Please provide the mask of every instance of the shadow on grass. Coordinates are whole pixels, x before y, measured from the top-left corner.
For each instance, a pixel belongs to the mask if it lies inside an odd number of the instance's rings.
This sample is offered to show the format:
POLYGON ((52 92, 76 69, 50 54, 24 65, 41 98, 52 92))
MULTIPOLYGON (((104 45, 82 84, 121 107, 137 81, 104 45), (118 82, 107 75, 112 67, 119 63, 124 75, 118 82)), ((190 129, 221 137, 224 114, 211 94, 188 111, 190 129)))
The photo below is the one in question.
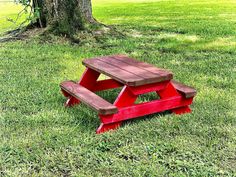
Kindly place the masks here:
POLYGON ((171 111, 166 111, 162 112, 156 113, 148 115, 147 115, 140 117, 139 117, 132 119, 127 120, 123 122, 122 126, 124 126, 136 124, 141 123, 139 122, 150 120, 155 118, 159 118, 167 115, 172 114, 171 111))

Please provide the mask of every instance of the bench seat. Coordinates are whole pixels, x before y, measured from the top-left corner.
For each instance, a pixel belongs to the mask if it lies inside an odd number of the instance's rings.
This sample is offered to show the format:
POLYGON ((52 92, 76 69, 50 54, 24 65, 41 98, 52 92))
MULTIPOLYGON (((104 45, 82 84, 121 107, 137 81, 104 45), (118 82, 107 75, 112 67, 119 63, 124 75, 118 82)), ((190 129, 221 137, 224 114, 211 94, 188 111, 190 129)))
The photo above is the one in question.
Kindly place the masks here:
POLYGON ((117 107, 108 102, 91 91, 84 87, 73 81, 65 81, 60 84, 61 89, 66 92, 73 97, 79 100, 90 107, 97 111, 99 114, 103 115, 107 115, 117 113, 118 111, 117 107))
POLYGON ((197 92, 196 91, 194 88, 181 83, 174 80, 171 80, 171 82, 178 92, 179 92, 186 98, 190 98, 195 96, 197 92))

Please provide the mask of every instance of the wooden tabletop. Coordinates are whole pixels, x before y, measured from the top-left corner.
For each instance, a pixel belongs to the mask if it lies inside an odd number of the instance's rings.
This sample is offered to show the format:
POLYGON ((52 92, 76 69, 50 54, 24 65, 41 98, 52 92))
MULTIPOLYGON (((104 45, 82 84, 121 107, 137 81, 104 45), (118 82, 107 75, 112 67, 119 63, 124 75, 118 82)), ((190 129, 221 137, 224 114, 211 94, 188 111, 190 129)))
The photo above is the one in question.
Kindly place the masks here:
POLYGON ((158 68, 150 64, 133 59, 128 57, 124 55, 112 55, 114 56, 96 57, 98 58, 86 59, 82 62, 86 67, 90 68, 108 76, 124 84, 131 86, 137 86, 154 83, 172 79, 173 77, 172 73, 171 72, 164 69, 158 68))

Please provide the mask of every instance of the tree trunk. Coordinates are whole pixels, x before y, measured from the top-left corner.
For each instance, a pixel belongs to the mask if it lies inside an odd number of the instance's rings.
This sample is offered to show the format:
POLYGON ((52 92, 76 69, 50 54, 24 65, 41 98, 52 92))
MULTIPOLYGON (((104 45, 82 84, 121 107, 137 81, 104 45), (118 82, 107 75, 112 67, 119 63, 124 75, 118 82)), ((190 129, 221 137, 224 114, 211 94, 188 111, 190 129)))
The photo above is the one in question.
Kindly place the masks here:
POLYGON ((86 28, 89 24, 93 24, 97 21, 93 18, 92 13, 92 9, 91 0, 33 0, 33 4, 41 10, 39 10, 40 14, 40 18, 38 20, 39 25, 43 27, 46 27, 51 31, 58 34, 68 35, 68 36, 72 35, 78 30, 82 30, 86 28))

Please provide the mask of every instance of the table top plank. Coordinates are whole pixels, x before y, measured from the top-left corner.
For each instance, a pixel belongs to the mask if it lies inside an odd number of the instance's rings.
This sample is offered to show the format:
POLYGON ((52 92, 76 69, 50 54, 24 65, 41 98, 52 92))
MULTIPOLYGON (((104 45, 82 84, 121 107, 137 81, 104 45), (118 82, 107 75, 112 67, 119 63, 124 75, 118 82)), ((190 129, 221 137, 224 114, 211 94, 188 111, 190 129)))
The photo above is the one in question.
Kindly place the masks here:
POLYGON ((112 57, 105 57, 107 58, 103 57, 101 61, 105 62, 114 66, 121 69, 122 70, 124 70, 140 77, 146 79, 156 79, 160 77, 160 75, 155 74, 147 70, 145 70, 134 65, 131 65, 126 63, 121 60, 116 59, 118 58, 112 57))
POLYGON ((139 61, 132 58, 125 56, 127 55, 120 55, 122 54, 118 55, 112 56, 118 60, 122 61, 130 65, 133 65, 137 67, 141 68, 145 70, 161 76, 166 76, 170 78, 168 79, 172 79, 173 77, 173 76, 172 72, 162 68, 159 68, 148 63, 139 61))
POLYGON ((136 86, 133 84, 141 84, 141 86, 144 81, 144 79, 138 76, 124 70, 121 70, 121 69, 114 66, 105 62, 101 61, 97 59, 85 59, 83 62, 84 65, 90 68, 106 75, 122 83, 129 85, 136 86))
POLYGON ((109 76, 114 79, 131 86, 136 86, 154 83, 172 79, 173 77, 172 73, 164 69, 158 68, 150 64, 133 59, 128 57, 124 55, 112 55, 114 56, 96 57, 98 58, 89 59, 85 59, 83 62, 84 65, 99 72, 109 76))

